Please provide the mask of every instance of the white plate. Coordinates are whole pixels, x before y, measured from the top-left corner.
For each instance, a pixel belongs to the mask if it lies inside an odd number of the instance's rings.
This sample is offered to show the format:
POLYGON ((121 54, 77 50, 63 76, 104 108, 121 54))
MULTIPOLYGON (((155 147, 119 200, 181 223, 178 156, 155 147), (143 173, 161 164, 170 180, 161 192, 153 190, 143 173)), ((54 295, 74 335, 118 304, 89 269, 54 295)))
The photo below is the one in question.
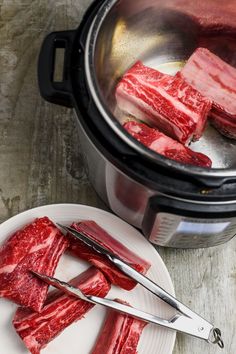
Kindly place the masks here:
MULTIPOLYGON (((147 275, 174 296, 173 286, 168 272, 161 258, 152 245, 135 229, 117 217, 105 211, 87 206, 72 204, 58 204, 40 207, 29 210, 13 217, 0 225, 0 244, 11 234, 28 223, 32 222, 37 217, 47 216, 55 222, 67 224, 80 219, 90 219, 94 220, 107 230, 112 235, 133 251, 149 261, 152 265, 147 275)), ((105 314, 105 309, 101 307, 96 306, 81 320, 73 324, 66 329, 43 350, 41 354, 89 354, 92 348, 101 327, 105 314)), ((135 289, 130 292, 113 287, 108 296, 111 298, 120 298, 139 308, 158 315, 163 318, 170 318, 173 313, 173 309, 138 285, 135 289)), ((4 299, 0 299, 0 353, 9 354, 27 354, 28 352, 25 348, 22 341, 15 332, 11 322, 12 318, 17 306, 14 304, 4 299)), ((153 325, 148 324, 145 328, 139 343, 138 354, 171 354, 173 350, 175 339, 175 332, 153 325)), ((61 259, 56 272, 56 276, 63 280, 68 280, 82 271, 88 268, 88 264, 74 259, 64 254, 61 259)))

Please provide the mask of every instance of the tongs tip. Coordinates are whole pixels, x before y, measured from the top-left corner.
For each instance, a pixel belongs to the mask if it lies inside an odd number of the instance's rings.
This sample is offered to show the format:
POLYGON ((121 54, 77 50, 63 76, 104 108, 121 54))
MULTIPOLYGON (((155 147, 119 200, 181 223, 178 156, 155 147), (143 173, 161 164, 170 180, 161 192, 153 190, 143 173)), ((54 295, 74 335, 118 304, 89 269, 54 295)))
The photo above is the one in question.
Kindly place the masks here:
POLYGON ((52 277, 46 275, 41 273, 39 273, 36 271, 30 270, 31 273, 40 279, 45 281, 46 280, 52 279, 52 277))
POLYGON ((56 223, 56 225, 57 225, 62 229, 66 231, 70 230, 69 229, 69 228, 59 223, 56 223))

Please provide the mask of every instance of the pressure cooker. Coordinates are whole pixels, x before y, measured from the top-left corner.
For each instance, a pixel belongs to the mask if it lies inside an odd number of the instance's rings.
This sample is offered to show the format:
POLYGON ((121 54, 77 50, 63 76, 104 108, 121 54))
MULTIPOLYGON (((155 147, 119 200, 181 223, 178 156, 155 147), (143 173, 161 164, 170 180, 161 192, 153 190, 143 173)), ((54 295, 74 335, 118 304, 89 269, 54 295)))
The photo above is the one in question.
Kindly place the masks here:
POLYGON ((213 168, 202 168, 179 163, 166 158, 147 148, 129 135, 122 127, 123 115, 118 112, 115 97, 115 87, 126 70, 138 60, 152 67, 171 74, 177 72, 192 53, 200 44, 220 56, 232 65, 236 67, 236 24, 235 0, 226 2, 212 0, 197 2, 191 0, 183 2, 179 0, 138 0, 134 1, 122 0, 94 1, 87 11, 79 27, 75 30, 51 33, 45 38, 40 51, 38 66, 38 80, 41 94, 47 101, 74 109, 78 128, 80 147, 89 179, 97 192, 114 213, 141 230, 147 239, 154 244, 162 246, 180 248, 198 248, 219 245, 233 238, 236 232, 236 142, 223 137, 210 125, 199 142, 193 144, 192 148, 207 154, 213 160, 213 168), (56 53, 59 48, 64 50, 63 77, 58 81, 54 76, 56 53))

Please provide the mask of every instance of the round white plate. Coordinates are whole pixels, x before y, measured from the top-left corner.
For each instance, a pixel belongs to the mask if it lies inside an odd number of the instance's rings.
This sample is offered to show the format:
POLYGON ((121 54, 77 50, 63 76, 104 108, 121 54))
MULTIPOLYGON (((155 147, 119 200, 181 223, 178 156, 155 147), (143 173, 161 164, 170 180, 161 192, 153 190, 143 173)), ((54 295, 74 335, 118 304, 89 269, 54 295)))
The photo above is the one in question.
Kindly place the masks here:
MULTIPOLYGON (((0 225, 0 245, 10 235, 18 229, 31 222, 37 217, 48 216, 52 221, 61 223, 66 225, 81 219, 91 219, 97 222, 113 236, 133 251, 140 255, 151 263, 151 267, 148 273, 149 277, 170 293, 174 295, 173 285, 165 265, 157 252, 151 244, 135 229, 114 215, 105 211, 87 206, 72 204, 59 204, 39 207, 24 212, 13 217, 0 225)), ((97 306, 86 314, 85 318, 73 324, 66 329, 43 350, 41 354, 89 354, 92 348, 104 320, 106 310, 102 307, 97 306)), ((139 285, 130 292, 113 287, 107 296, 110 298, 120 298, 127 301, 134 306, 167 319, 173 315, 173 309, 143 288, 139 285)), ((23 343, 16 333, 11 323, 15 311, 18 306, 4 299, 0 299, 0 331, 1 335, 0 346, 0 353, 9 354, 27 354, 28 352, 25 348, 23 343)), ((138 348, 138 354, 171 354, 173 350, 175 339, 175 332, 150 324, 145 327, 141 337, 138 348)), ((63 255, 57 268, 56 275, 59 279, 67 281, 90 266, 87 263, 80 261, 67 255, 63 255)))

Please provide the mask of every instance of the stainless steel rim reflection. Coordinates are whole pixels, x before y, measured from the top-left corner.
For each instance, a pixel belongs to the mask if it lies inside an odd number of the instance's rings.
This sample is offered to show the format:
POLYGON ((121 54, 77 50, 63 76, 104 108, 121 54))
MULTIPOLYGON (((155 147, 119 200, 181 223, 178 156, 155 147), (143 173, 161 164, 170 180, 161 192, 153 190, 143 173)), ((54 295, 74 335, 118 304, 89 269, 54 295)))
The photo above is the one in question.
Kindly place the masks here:
POLYGON ((105 104, 99 92, 94 63, 94 58, 96 41, 102 24, 109 12, 116 3, 116 0, 107 0, 101 7, 96 16, 90 28, 87 38, 85 52, 85 63, 86 77, 89 89, 93 99, 100 113, 110 127, 120 139, 137 152, 146 158, 153 161, 153 163, 161 165, 185 174, 198 177, 227 178, 227 179, 236 177, 236 170, 231 168, 231 169, 214 168, 207 170, 206 169, 192 166, 187 166, 171 160, 169 160, 164 157, 157 154, 144 146, 131 137, 122 127, 117 121, 116 117, 106 109, 105 104))

